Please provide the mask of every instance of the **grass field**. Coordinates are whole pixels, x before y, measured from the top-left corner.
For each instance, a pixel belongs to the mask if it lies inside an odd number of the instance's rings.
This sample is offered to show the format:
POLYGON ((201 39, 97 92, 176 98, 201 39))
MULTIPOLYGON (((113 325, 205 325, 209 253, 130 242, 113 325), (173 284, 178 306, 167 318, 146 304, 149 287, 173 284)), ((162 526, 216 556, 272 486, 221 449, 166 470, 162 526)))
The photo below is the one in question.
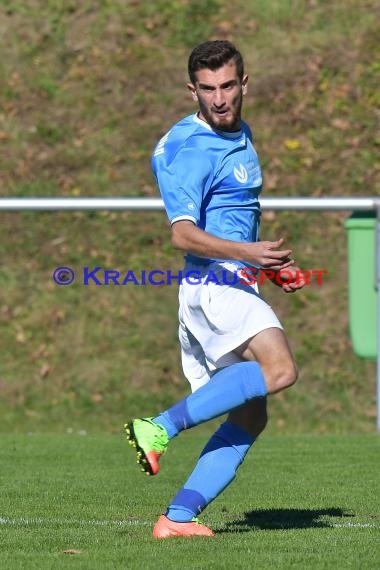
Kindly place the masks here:
MULTIPOLYGON (((347 324, 347 252, 344 222, 349 213, 263 212, 262 239, 286 238, 302 268, 328 269, 324 287, 311 287, 290 298, 268 288, 262 290, 285 325, 301 374, 296 388, 270 399, 270 427, 240 471, 236 482, 204 514, 204 522, 216 530, 216 539, 153 542, 151 526, 185 478, 203 444, 208 427, 197 428, 174 441, 158 478, 144 478, 119 430, 126 415, 156 414, 187 391, 180 367, 177 334, 177 291, 175 287, 84 287, 76 280, 72 287, 57 287, 51 279, 54 268, 64 265, 79 271, 85 266, 138 271, 181 269, 182 257, 171 248, 167 222, 164 213, 100 212, 0 213, 0 418, 0 569, 216 569, 376 569, 380 558, 380 524, 379 439, 375 434, 375 364, 353 355, 347 324)), ((253 129, 265 176, 265 196, 378 196, 380 183, 378 118, 380 69, 378 58, 380 6, 376 0, 235 0, 183 0, 179 1, 91 0, 60 2, 56 0, 4 0, 0 4, 2 56, 0 63, 0 197, 158 196, 149 165, 152 148, 173 122, 195 110, 185 88, 188 50, 204 38, 229 38, 241 48, 251 80, 243 115, 253 129)))
POLYGON ((378 569, 380 553, 380 480, 378 476, 380 441, 376 435, 328 436, 311 435, 287 436, 264 436, 241 469, 236 480, 226 493, 206 510, 202 520, 216 531, 215 539, 174 539, 156 542, 151 537, 152 526, 168 501, 185 478, 204 442, 207 428, 203 427, 184 434, 172 443, 172 447, 162 461, 162 471, 155 479, 143 476, 134 462, 133 452, 120 435, 99 436, 74 433, 63 435, 0 435, 1 456, 0 567, 8 570, 61 568, 116 569, 222 569, 241 568, 280 569, 294 568, 323 569, 378 569))

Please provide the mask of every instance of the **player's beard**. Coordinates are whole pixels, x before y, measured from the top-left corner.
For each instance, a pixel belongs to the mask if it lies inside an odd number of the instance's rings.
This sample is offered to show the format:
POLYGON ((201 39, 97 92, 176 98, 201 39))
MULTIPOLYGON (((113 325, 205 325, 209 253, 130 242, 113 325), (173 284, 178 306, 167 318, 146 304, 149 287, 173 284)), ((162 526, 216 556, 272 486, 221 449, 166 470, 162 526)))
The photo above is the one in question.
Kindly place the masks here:
POLYGON ((198 100, 200 112, 200 116, 215 130, 220 130, 230 132, 239 131, 240 126, 242 103, 243 97, 241 92, 226 108, 229 111, 224 115, 218 114, 216 109, 207 105, 198 96, 198 100))

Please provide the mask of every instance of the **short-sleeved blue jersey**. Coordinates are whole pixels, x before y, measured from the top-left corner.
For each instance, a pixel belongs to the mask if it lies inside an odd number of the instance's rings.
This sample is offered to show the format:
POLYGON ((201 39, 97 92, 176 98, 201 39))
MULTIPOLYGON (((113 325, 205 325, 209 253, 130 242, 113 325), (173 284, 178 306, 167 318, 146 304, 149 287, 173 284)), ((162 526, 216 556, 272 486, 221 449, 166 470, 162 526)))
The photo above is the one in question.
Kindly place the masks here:
MULTIPOLYGON (((200 228, 213 235, 228 240, 243 242, 254 242, 258 240, 260 209, 258 197, 262 187, 262 174, 257 154, 252 144, 252 136, 248 125, 242 121, 241 131, 232 133, 216 131, 194 114, 178 122, 158 143, 152 156, 152 168, 164 202, 168 217, 171 223, 181 220, 191 220, 200 228)), ((198 263, 204 264, 214 260, 201 258, 188 254, 185 259, 198 263)))

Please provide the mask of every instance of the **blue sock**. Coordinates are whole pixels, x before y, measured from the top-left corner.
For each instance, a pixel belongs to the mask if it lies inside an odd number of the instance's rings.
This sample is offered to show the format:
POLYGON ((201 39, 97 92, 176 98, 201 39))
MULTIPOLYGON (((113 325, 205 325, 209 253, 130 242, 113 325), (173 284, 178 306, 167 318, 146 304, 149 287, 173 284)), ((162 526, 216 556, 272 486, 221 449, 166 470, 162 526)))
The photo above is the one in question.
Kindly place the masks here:
POLYGON ((174 437, 181 431, 203 423, 235 409, 254 398, 263 397, 267 395, 266 383, 260 365, 256 362, 249 362, 237 363, 220 370, 212 377, 208 383, 152 420, 164 426, 170 438, 174 437))
POLYGON ((184 486, 173 499, 166 513, 167 518, 177 522, 188 522, 202 512, 206 506, 220 494, 234 479, 238 468, 243 461, 249 449, 256 439, 247 432, 230 422, 224 422, 211 438, 202 452, 195 468, 184 486))

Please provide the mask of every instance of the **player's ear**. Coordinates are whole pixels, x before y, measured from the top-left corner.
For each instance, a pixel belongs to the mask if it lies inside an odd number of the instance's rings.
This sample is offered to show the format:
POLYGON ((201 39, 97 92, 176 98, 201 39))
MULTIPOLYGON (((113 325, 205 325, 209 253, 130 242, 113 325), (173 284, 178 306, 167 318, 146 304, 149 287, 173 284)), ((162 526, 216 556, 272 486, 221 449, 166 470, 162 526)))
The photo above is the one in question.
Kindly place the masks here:
POLYGON ((249 80, 248 75, 244 75, 242 82, 242 91, 243 95, 246 95, 247 92, 248 78, 249 80))
POLYGON ((198 99, 195 86, 191 83, 187 83, 187 86, 189 90, 191 93, 192 97, 194 101, 198 101, 198 99))

